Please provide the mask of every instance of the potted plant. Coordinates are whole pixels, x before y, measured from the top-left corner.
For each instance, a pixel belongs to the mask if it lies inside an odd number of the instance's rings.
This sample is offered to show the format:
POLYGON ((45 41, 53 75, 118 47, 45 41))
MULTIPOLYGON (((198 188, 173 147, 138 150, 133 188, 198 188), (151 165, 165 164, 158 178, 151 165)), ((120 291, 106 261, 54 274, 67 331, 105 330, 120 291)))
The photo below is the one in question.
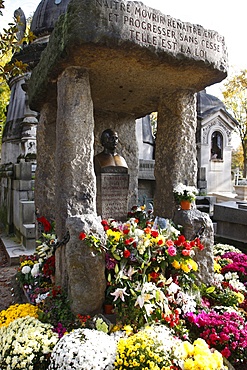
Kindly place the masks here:
POLYGON ((174 187, 173 192, 176 202, 178 202, 183 210, 187 210, 191 209, 191 203, 195 201, 196 197, 197 193, 198 195, 198 191, 195 186, 190 186, 180 183, 174 187))

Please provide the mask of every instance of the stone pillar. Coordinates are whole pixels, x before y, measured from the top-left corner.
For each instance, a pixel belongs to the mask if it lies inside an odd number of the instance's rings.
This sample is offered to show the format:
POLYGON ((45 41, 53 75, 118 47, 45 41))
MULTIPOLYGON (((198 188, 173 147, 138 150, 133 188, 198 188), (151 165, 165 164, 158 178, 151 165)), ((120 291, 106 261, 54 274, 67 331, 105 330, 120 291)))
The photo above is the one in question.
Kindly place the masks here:
POLYGON ((180 182, 196 186, 197 175, 196 156, 196 143, 195 139, 196 127, 196 96, 190 91, 184 91, 182 90, 162 96, 158 109, 157 131, 155 157, 155 171, 156 187, 154 199, 154 211, 156 215, 165 217, 172 218, 175 210, 175 203, 173 197, 173 186, 180 182))
POLYGON ((96 182, 94 173, 93 162, 94 124, 93 109, 93 105, 90 88, 89 77, 87 71, 78 67, 68 67, 61 75, 58 80, 58 95, 57 124, 56 157, 56 229, 59 240, 63 237, 66 231, 66 219, 69 217, 92 213, 96 214, 96 182))
POLYGON ((55 162, 56 140, 56 103, 55 101, 44 104, 40 113, 40 118, 37 127, 37 135, 36 139, 37 143, 37 166, 35 176, 35 206, 38 214, 45 217, 50 221, 55 219, 55 162))
POLYGON ((96 182, 93 163, 94 124, 93 109, 88 72, 82 68, 74 67, 69 67, 59 77, 57 86, 58 90, 57 99, 58 104, 57 115, 56 166, 56 232, 60 241, 68 229, 70 236, 69 241, 56 250, 56 283, 66 290, 72 303, 72 309, 75 314, 93 314, 100 311, 103 303, 106 284, 105 277, 105 263, 104 254, 99 254, 92 248, 87 246, 85 241, 79 241, 79 235, 82 231, 86 233, 92 232, 101 239, 104 234, 100 219, 96 215, 96 182))

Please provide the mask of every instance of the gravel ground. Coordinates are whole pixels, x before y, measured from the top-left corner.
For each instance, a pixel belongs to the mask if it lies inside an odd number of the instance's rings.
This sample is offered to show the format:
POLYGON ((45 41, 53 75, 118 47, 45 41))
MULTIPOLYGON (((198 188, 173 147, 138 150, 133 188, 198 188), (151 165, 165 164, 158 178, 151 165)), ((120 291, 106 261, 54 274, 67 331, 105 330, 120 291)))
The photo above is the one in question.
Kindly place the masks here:
POLYGON ((5 249, 0 238, 0 311, 8 308, 11 304, 20 303, 24 303, 24 298, 17 284, 15 277, 17 269, 17 266, 10 266, 7 257, 5 249))

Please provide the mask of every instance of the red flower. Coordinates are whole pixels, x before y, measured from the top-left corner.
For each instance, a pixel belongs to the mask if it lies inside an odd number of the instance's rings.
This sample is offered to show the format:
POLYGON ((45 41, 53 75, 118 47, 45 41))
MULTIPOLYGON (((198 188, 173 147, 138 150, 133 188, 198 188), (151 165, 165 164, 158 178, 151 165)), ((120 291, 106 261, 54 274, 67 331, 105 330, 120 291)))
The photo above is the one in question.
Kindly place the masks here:
POLYGON ((152 237, 156 238, 157 236, 158 238, 159 233, 157 232, 159 231, 153 230, 151 232, 152 237))
POLYGON ((51 276, 55 274, 55 256, 52 256, 48 258, 44 264, 43 268, 43 272, 46 277, 47 277, 51 276))
POLYGON ((107 220, 102 220, 101 223, 103 226, 109 225, 108 224, 107 220))
POLYGON ((174 244, 180 246, 178 245, 182 245, 186 240, 185 236, 184 235, 180 235, 177 239, 177 240, 174 241, 174 244))
POLYGON ((52 228, 50 222, 43 216, 38 218, 37 217, 37 221, 43 224, 44 230, 46 232, 52 231, 51 230, 52 228))
POLYGON ((134 238, 128 238, 130 239, 126 239, 124 242, 125 245, 130 245, 134 240, 134 238))
POLYGON ((190 250, 184 249, 184 251, 183 249, 181 253, 185 256, 190 256, 191 252, 190 250))
POLYGON ((185 249, 190 250, 192 249, 192 246, 190 242, 184 242, 183 245, 185 248, 185 249))
POLYGON ((127 235, 129 233, 129 229, 127 228, 125 229, 123 229, 123 234, 127 235))
POLYGON ((82 240, 84 240, 86 237, 86 233, 82 232, 79 234, 79 239, 82 240))
POLYGON ((130 254, 131 254, 129 250, 125 249, 123 253, 124 258, 129 258, 130 254))
POLYGON ((150 273, 150 277, 153 282, 157 282, 160 274, 154 271, 150 273))
POLYGON ((202 244, 201 243, 200 239, 198 238, 197 237, 194 241, 197 246, 199 249, 199 250, 203 250, 204 249, 204 245, 202 244))
POLYGON ((231 353, 228 347, 226 346, 221 352, 222 356, 226 358, 228 358, 231 354, 231 353))

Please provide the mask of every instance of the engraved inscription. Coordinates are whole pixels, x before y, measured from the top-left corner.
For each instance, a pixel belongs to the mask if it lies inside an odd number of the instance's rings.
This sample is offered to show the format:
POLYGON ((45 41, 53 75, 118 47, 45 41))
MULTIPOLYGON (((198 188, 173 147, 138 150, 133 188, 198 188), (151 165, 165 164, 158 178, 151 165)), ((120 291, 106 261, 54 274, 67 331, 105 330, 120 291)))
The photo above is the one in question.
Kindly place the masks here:
POLYGON ((98 208, 100 210, 102 218, 108 218, 110 217, 119 220, 125 219, 127 214, 127 203, 129 187, 129 174, 107 173, 102 173, 98 176, 97 176, 98 208))
POLYGON ((205 29, 199 25, 195 25, 177 20, 169 16, 166 16, 155 10, 141 5, 136 2, 129 2, 109 0, 95 0, 97 7, 99 7, 104 15, 104 21, 107 20, 109 26, 116 27, 122 26, 125 34, 130 39, 141 45, 151 46, 175 53, 180 53, 189 56, 193 56, 200 59, 207 59, 211 53, 222 55, 226 53, 224 37, 220 36, 217 32, 205 29))

